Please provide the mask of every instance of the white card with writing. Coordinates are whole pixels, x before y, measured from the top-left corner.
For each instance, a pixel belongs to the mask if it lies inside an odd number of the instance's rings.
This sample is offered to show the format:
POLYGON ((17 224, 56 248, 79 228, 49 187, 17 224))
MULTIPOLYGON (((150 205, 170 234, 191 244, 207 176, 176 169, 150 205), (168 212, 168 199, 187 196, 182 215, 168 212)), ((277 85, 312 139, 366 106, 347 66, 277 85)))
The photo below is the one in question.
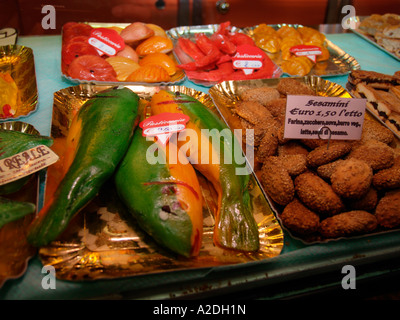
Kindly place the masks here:
POLYGON ((359 140, 361 136, 364 119, 366 103, 366 99, 359 99, 335 97, 310 96, 302 95, 288 95, 287 100, 284 133, 284 138, 293 139, 321 139, 344 140, 359 140))
POLYGON ((54 163, 58 161, 59 157, 48 147, 44 145, 39 145, 39 146, 29 149, 9 157, 0 160, 0 185, 6 184, 19 179, 34 173, 49 166, 54 163))

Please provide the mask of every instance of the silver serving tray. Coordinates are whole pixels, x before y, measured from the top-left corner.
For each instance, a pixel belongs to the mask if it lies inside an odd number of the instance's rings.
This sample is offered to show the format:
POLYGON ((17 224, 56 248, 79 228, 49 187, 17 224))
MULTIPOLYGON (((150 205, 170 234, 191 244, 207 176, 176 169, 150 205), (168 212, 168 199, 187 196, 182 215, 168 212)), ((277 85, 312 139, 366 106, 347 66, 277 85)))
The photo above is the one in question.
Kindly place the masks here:
MULTIPOLYGON (((207 35, 211 35, 217 31, 220 25, 221 24, 210 24, 208 25, 183 26, 170 29, 166 31, 167 35, 171 38, 174 44, 174 48, 173 52, 177 60, 181 63, 186 63, 191 61, 191 58, 184 53, 176 44, 179 38, 183 37, 185 38, 194 39, 196 34, 203 33, 207 35)), ((204 81, 200 80, 190 79, 189 80, 197 84, 210 87, 217 84, 217 82, 204 81)), ((272 78, 277 78, 282 75, 282 71, 278 66, 272 78)), ((229 26, 231 32, 236 32, 245 33, 243 30, 234 26, 229 26)))
MULTIPOLYGON (((178 70, 176 74, 171 77, 171 81, 165 82, 155 82, 151 83, 143 82, 117 81, 119 82, 105 81, 92 81, 76 79, 73 78, 64 73, 62 69, 62 65, 60 64, 62 77, 66 79, 72 83, 78 85, 78 84, 99 85, 113 86, 120 85, 134 85, 155 86, 159 86, 176 85, 182 83, 186 78, 186 74, 182 71, 178 70)), ((130 24, 128 23, 113 23, 91 22, 84 22, 95 28, 100 28, 119 27, 124 28, 130 24)))
MULTIPOLYGON (((259 80, 236 81, 226 81, 214 86, 209 90, 209 94, 218 110, 221 117, 232 130, 237 129, 235 126, 236 122, 232 117, 232 112, 231 110, 240 99, 240 94, 247 89, 266 86, 274 88, 278 85, 280 79, 257 79, 259 80)), ((327 243, 339 241, 345 239, 352 239, 369 237, 374 235, 394 232, 400 230, 397 228, 386 230, 382 230, 378 229, 370 233, 345 237, 333 238, 301 237, 295 234, 283 225, 280 215, 282 212, 282 207, 276 204, 268 195, 264 189, 256 171, 254 175, 257 182, 269 203, 271 208, 281 225, 283 230, 287 233, 294 239, 298 240, 305 245, 310 245, 320 243, 327 243)), ((312 76, 307 76, 303 77, 296 77, 296 80, 305 84, 315 91, 318 96, 335 97, 352 98, 352 95, 343 87, 335 83, 320 77, 312 76)), ((372 119, 371 112, 367 112, 365 116, 372 119)), ((395 143, 398 149, 400 139, 395 143)))
POLYGON ((393 52, 391 52, 380 45, 378 44, 373 36, 369 35, 359 28, 360 23, 367 17, 363 17, 355 16, 354 17, 350 17, 347 21, 347 23, 352 22, 354 22, 356 27, 355 29, 351 29, 352 32, 364 39, 381 50, 387 53, 387 54, 400 61, 400 57, 396 56, 393 52))
MULTIPOLYGON (((321 77, 336 76, 344 75, 348 74, 351 70, 357 70, 361 68, 357 60, 352 56, 347 53, 329 40, 325 38, 325 43, 330 54, 330 57, 327 63, 323 61, 318 63, 312 68, 310 72, 307 76, 311 76, 313 75, 321 77)), ((278 29, 283 26, 290 26, 296 28, 303 27, 303 25, 295 24, 276 24, 270 26, 276 29, 278 29)), ((243 31, 250 36, 252 36, 253 32, 258 25, 254 25, 256 26, 244 28, 243 31)), ((279 66, 280 64, 280 55, 273 54, 275 55, 268 54, 275 63, 279 66)), ((292 77, 294 76, 284 73, 287 75, 292 77)))

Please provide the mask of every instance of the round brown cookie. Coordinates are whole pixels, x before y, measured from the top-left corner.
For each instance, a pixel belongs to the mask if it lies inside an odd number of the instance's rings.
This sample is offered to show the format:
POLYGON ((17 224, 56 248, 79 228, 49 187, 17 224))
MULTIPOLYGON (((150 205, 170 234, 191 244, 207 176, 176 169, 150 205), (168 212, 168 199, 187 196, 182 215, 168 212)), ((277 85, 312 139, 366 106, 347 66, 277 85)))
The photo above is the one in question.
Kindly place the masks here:
POLYGON ((284 123, 286 111, 286 105, 287 99, 285 98, 279 98, 266 102, 265 106, 270 112, 274 117, 282 123, 284 123))
POLYGON ((324 237, 329 238, 334 238, 364 234, 371 232, 376 229, 378 224, 376 219, 374 215, 366 211, 358 210, 354 210, 341 213, 337 215, 324 219, 320 224, 319 231, 324 237))
POLYGON ((359 199, 352 199, 348 201, 346 201, 346 205, 349 209, 354 210, 362 210, 370 212, 374 212, 374 208, 375 209, 378 202, 378 194, 377 190, 372 187, 371 187, 365 195, 359 199))
POLYGON ((353 148, 349 154, 347 158, 356 158, 364 161, 371 166, 372 170, 378 170, 388 168, 392 166, 394 162, 394 151, 391 147, 384 143, 380 141, 374 140, 368 140, 367 142, 353 148))
POLYGON ((260 122, 267 120, 273 120, 273 117, 268 109, 259 103, 255 101, 239 101, 235 106, 233 112, 250 123, 254 125, 260 122))
POLYGON ((294 185, 293 181, 286 168, 279 163, 271 162, 266 161, 263 165, 261 171, 261 182, 263 186, 266 193, 270 196, 272 200, 281 205, 286 205, 292 201, 295 192, 294 185))
POLYGON ((243 101, 256 101, 261 104, 265 105, 271 101, 280 98, 280 94, 278 90, 275 88, 264 86, 263 87, 253 88, 247 90, 240 94, 243 101))
POLYGON ((371 167, 365 162, 361 160, 354 158, 349 158, 339 163, 334 170, 330 178, 332 188, 334 192, 343 198, 350 199, 358 199, 365 195, 370 188, 372 180, 373 175, 373 171, 371 167))
POLYGON ((289 204, 287 204, 280 216, 282 222, 285 227, 297 234, 302 235, 306 235, 314 233, 318 230, 319 226, 320 220, 319 216, 314 212, 309 209, 305 206, 295 197, 289 204))
POLYGON ((290 140, 292 141, 287 141, 287 142, 283 144, 278 146, 277 154, 280 155, 298 154, 302 154, 307 155, 309 151, 308 151, 306 147, 299 142, 295 140, 290 140))
POLYGON ((257 161, 262 162, 264 162, 267 157, 271 156, 276 154, 278 146, 277 127, 273 126, 267 127, 257 149, 256 153, 256 157, 257 161))
POLYGON ((386 144, 390 144, 394 139, 394 135, 391 130, 387 128, 380 123, 374 120, 370 119, 364 119, 361 140, 363 142, 368 140, 372 140, 372 139, 380 141, 386 144))
POLYGON ((316 171, 319 176, 324 179, 330 181, 330 178, 333 172, 338 165, 343 161, 345 160, 341 159, 337 159, 337 160, 325 164, 318 167, 316 171))
POLYGON ((280 164, 284 167, 285 167, 288 172, 290 176, 296 176, 302 173, 307 170, 306 156, 301 154, 293 154, 295 155, 290 155, 272 156, 267 158, 266 161, 269 162, 280 164))
POLYGON ((310 209, 316 213, 326 215, 328 216, 340 213, 344 210, 344 205, 341 199, 333 190, 330 184, 329 184, 317 175, 308 171, 297 176, 294 181, 295 186, 295 190, 299 199, 310 209))
POLYGON ((388 190, 393 189, 400 188, 400 156, 397 156, 394 161, 393 165, 389 168, 385 169, 383 169, 375 173, 373 177, 372 182, 374 186, 375 187, 380 190, 388 190))
POLYGON ((315 96, 316 92, 304 83, 303 83, 292 78, 281 78, 277 86, 277 90, 283 95, 311 95, 315 96))
POLYGON ((326 164, 342 157, 351 151, 352 143, 348 141, 332 141, 327 145, 323 145, 316 148, 309 153, 307 157, 307 162, 309 166, 313 167, 317 167, 326 164))
POLYGON ((380 199, 377 206, 375 211, 375 215, 379 224, 383 227, 388 228, 392 228, 396 227, 400 225, 400 190, 394 190, 386 193, 385 196, 380 199))

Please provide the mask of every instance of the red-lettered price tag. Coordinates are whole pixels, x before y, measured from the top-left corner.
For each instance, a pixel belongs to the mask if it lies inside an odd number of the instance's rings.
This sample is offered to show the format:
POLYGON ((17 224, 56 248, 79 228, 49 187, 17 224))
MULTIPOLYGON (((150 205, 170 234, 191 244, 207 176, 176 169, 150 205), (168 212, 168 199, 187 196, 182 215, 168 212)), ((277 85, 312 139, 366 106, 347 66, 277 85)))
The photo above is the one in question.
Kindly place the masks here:
POLYGON ((242 69, 246 75, 251 74, 256 70, 262 68, 264 59, 265 57, 264 52, 260 49, 254 46, 248 45, 241 45, 237 47, 236 54, 232 57, 233 67, 236 69, 242 69))
POLYGON ((89 44, 96 48, 100 55, 105 54, 109 56, 113 56, 117 54, 118 51, 122 50, 125 46, 124 40, 115 30, 104 28, 96 28, 92 30, 89 40, 88 38, 89 44))
POLYGON ((290 48, 290 51, 297 56, 306 56, 315 63, 316 63, 316 59, 317 55, 321 55, 322 53, 321 48, 317 46, 309 45, 298 45, 290 48))
POLYGON ((139 125, 143 130, 143 136, 150 137, 156 137, 159 142, 164 146, 167 144, 169 139, 172 135, 174 133, 182 131, 186 128, 186 124, 190 119, 190 117, 184 114, 170 113, 163 113, 158 115, 152 116, 142 121, 139 125))

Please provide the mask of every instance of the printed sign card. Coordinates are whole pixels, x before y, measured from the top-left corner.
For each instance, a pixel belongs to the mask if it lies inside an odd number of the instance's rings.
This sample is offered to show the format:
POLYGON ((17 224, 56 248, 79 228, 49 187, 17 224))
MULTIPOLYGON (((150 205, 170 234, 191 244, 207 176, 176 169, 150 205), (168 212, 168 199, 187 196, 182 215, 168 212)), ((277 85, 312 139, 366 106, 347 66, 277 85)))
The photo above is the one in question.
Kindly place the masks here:
POLYGON ((360 99, 333 97, 307 96, 288 95, 287 100, 284 135, 284 138, 303 139, 320 139, 353 140, 359 140, 361 136, 366 104, 366 99, 360 99))

